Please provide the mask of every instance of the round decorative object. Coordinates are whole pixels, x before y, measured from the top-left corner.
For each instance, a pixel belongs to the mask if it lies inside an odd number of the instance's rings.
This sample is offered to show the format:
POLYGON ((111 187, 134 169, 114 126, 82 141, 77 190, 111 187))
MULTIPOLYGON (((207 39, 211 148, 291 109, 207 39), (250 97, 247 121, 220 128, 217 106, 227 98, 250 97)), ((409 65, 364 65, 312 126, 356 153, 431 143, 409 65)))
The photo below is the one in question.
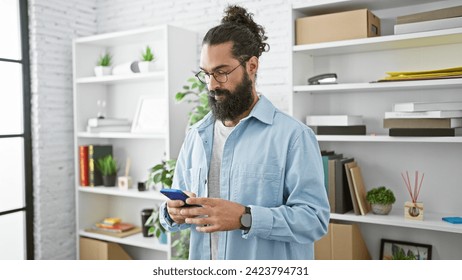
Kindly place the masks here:
POLYGON ((392 208, 392 204, 371 204, 372 211, 374 214, 383 215, 388 215, 392 208))

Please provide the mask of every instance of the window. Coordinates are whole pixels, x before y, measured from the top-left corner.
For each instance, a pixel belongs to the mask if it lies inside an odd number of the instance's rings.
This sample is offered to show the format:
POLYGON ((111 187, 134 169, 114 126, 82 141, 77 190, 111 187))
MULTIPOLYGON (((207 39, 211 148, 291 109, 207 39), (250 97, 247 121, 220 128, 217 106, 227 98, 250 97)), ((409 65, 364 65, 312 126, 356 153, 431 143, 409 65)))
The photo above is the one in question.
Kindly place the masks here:
POLYGON ((2 40, 0 47, 0 229, 0 259, 33 259, 33 233, 32 229, 33 223, 32 176, 30 104, 30 85, 28 35, 27 0, 0 0, 0 36, 2 40))

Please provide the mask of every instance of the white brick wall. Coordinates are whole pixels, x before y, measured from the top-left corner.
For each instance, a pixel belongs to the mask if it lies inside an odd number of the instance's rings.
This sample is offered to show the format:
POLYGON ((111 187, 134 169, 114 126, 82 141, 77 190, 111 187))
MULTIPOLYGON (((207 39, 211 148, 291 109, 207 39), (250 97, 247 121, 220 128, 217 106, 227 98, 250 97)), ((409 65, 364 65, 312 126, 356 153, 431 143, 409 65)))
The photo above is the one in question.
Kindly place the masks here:
POLYGON ((75 200, 73 150, 72 69, 72 38, 79 36, 86 36, 96 33, 96 4, 94 0, 73 0, 69 1, 47 0, 29 0, 29 17, 31 68, 33 158, 34 188, 34 225, 35 259, 75 259, 76 255, 75 212, 75 200))
POLYGON ((170 24, 190 29, 198 32, 199 43, 207 30, 218 23, 228 3, 242 5, 254 14, 255 21, 265 27, 271 48, 270 52, 262 54, 258 82, 258 90, 267 96, 282 110, 288 111, 289 77, 290 38, 291 34, 289 18, 291 4, 307 2, 312 0, 248 0, 236 1, 202 0, 173 0, 169 1, 151 0, 71 0, 67 1, 51 0, 29 0, 32 92, 33 153, 34 159, 35 259, 72 259, 76 257, 75 242, 76 238, 75 229, 74 189, 72 86, 72 38, 162 24, 170 24))

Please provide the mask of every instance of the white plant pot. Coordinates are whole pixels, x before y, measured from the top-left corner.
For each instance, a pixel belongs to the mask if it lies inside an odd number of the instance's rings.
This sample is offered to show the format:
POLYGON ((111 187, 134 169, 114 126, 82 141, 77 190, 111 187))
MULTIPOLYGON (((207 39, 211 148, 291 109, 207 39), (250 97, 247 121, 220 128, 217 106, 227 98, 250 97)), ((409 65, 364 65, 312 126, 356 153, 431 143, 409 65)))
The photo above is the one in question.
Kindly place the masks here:
POLYGON ((95 75, 99 77, 100 76, 104 76, 111 75, 112 73, 112 67, 110 66, 95 66, 94 71, 95 75))
POLYGON ((144 73, 154 71, 156 70, 154 61, 139 61, 138 64, 138 66, 140 73, 144 73))

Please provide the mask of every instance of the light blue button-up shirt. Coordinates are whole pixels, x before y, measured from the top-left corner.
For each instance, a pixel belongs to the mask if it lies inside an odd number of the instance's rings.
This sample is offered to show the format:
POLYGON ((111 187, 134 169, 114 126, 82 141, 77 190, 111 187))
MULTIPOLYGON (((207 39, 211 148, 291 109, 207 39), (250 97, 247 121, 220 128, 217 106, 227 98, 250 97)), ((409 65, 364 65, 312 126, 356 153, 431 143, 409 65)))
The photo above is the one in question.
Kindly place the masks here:
MULTIPOLYGON (((329 207, 327 195, 324 186, 322 161, 318 144, 312 130, 305 125, 275 108, 267 98, 261 96, 248 117, 244 118, 230 134, 224 146, 220 178, 220 192, 221 198, 239 203, 251 207, 252 219, 251 229, 247 232, 236 230, 220 232, 218 248, 218 259, 313 259, 313 243, 326 233, 329 220, 329 207)), ((214 118, 210 113, 188 131, 177 161, 174 177, 173 187, 193 192, 199 197, 207 197, 208 191, 207 179, 212 151, 214 118)), ((190 259, 210 259, 210 234, 197 232, 193 225, 191 229, 190 248, 190 259)), ((160 217, 162 225, 169 231, 178 231, 191 225, 170 223, 165 204, 160 207, 160 217)))

